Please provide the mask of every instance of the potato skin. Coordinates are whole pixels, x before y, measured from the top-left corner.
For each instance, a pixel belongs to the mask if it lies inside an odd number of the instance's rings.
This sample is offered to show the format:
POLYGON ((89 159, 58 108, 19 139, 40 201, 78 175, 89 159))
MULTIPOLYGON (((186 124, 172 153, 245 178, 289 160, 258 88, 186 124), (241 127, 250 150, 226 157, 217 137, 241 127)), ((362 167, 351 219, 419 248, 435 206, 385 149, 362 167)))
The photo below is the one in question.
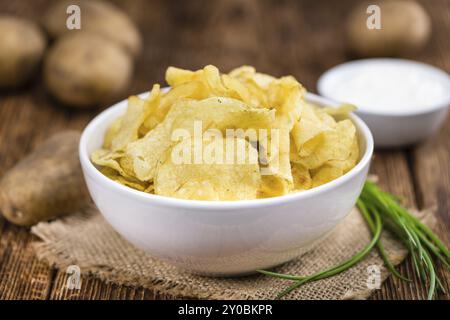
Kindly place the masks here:
POLYGON ((54 135, 19 162, 3 176, 0 182, 0 210, 6 219, 17 225, 28 226, 66 214, 70 213, 89 204, 90 200, 81 169, 78 157, 78 143, 81 135, 76 131, 68 130, 54 135))
POLYGON ((69 5, 79 5, 81 12, 81 32, 97 33, 118 44, 134 57, 138 56, 142 49, 142 40, 139 31, 135 25, 125 13, 111 3, 97 0, 68 0, 56 2, 47 12, 42 21, 45 29, 52 38, 58 38, 64 35, 77 32, 76 30, 69 30, 66 25, 67 15, 66 10, 69 5))
POLYGON ((401 56, 407 54, 416 52, 424 46, 429 38, 431 31, 431 21, 429 16, 422 6, 415 1, 405 0, 392 0, 388 1, 374 1, 356 6, 351 12, 347 21, 347 42, 352 51, 358 55, 363 56, 401 56), (365 12, 369 4, 379 5, 381 12, 381 30, 376 29, 370 30, 366 27, 366 22, 369 15, 365 12))
POLYGON ((114 43, 98 35, 81 32, 62 37, 49 51, 45 61, 44 70, 44 81, 49 91, 60 101, 68 105, 81 108, 87 108, 110 102, 119 96, 127 87, 131 78, 133 66, 132 59, 119 47, 114 43))
POLYGON ((37 25, 30 21, 16 17, 10 16, 0 16, 0 87, 12 87, 21 85, 29 79, 36 70, 41 60, 46 47, 46 39, 44 34, 37 25))

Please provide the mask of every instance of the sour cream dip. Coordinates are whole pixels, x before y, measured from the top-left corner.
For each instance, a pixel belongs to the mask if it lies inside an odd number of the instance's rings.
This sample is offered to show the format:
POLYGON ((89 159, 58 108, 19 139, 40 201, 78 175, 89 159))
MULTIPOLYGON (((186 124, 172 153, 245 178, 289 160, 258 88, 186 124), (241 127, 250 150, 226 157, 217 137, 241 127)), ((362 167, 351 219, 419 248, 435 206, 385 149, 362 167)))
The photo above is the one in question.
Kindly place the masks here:
POLYGON ((367 59, 353 61, 336 66, 324 73, 318 81, 318 92, 323 96, 337 101, 351 103, 357 106, 357 113, 367 122, 374 135, 376 146, 393 146, 408 145, 416 142, 435 132, 445 119, 450 103, 450 77, 447 72, 430 65, 410 60, 400 59, 380 58, 382 59, 367 59), (419 119, 420 114, 424 116, 419 119))

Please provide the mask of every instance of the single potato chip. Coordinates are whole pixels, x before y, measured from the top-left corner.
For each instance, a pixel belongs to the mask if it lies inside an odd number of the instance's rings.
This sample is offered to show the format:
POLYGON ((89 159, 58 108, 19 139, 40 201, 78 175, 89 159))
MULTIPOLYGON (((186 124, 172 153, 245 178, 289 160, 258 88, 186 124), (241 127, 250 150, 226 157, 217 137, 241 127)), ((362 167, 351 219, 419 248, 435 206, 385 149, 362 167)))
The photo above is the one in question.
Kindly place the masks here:
POLYGON ((292 185, 285 180, 280 178, 279 176, 273 175, 261 175, 261 186, 258 194, 258 198, 264 198, 280 196, 289 193, 292 189, 292 185))
POLYGON ((359 151, 358 142, 355 138, 354 140, 350 151, 350 154, 348 158, 344 160, 331 160, 327 162, 327 164, 334 167, 338 167, 345 173, 349 171, 351 169, 357 164, 359 157, 359 151))
POLYGON ((233 200, 256 199, 261 179, 259 168, 257 150, 244 139, 233 137, 223 138, 219 136, 209 142, 204 139, 196 140, 189 138, 183 140, 172 148, 164 162, 158 166, 154 182, 156 194, 186 199, 215 200, 233 200), (214 154, 200 164, 194 164, 195 143, 201 144, 203 150, 213 149, 222 151, 214 154), (189 161, 180 161, 177 150, 183 150, 190 155, 180 158, 189 161), (245 152, 238 148, 239 143, 243 145, 245 152), (225 162, 225 158, 233 159, 230 164, 225 162), (239 163, 238 157, 243 157, 243 163, 239 163), (231 143, 235 148, 227 148, 231 143))
POLYGON ((123 170, 119 163, 119 159, 123 156, 123 152, 112 152, 106 149, 99 149, 94 151, 91 157, 91 161, 95 164, 102 167, 106 167, 112 169, 116 171, 121 175, 128 178, 133 178, 123 170))
POLYGON ((309 104, 303 104, 300 114, 300 118, 298 122, 294 124, 291 134, 294 141, 295 147, 300 156, 309 156, 322 138, 318 136, 325 132, 333 129, 336 123, 332 117, 320 112, 320 110, 309 104))
POLYGON ((112 141, 116 136, 120 130, 121 128, 121 124, 124 117, 125 116, 121 116, 114 120, 113 122, 108 128, 106 131, 104 138, 103 147, 105 149, 111 149, 112 141))
POLYGON ((316 187, 322 185, 335 179, 343 175, 344 173, 342 169, 338 167, 328 166, 330 165, 325 165, 315 170, 314 170, 312 178, 312 187, 316 187))
POLYGON ((174 88, 182 84, 194 81, 198 81, 203 73, 203 70, 193 71, 183 69, 174 67, 169 67, 166 71, 165 79, 169 86, 173 87, 174 88))
POLYGON ((348 117, 350 113, 354 112, 357 109, 355 105, 346 103, 341 105, 337 107, 324 107, 322 110, 326 112, 328 114, 335 117, 337 116, 341 116, 348 117))
POLYGON ((309 170, 301 165, 301 164, 296 163, 292 163, 292 171, 294 186, 294 191, 298 191, 307 190, 311 188, 312 188, 313 182, 309 170))
POLYGON ((132 188, 140 191, 149 192, 149 184, 130 178, 125 178, 124 176, 120 175, 120 173, 113 169, 108 167, 103 167, 100 171, 106 176, 111 179, 121 184, 132 188))
POLYGON ((353 124, 350 120, 344 120, 337 123, 335 127, 321 133, 317 138, 318 141, 314 141, 314 147, 311 147, 312 151, 310 151, 308 155, 303 157, 301 151, 298 163, 309 169, 315 169, 332 160, 345 160, 349 158, 356 136, 356 130, 353 124))
POLYGON ((160 98, 160 89, 159 85, 155 85, 152 90, 148 99, 144 100, 136 96, 129 97, 128 102, 128 108, 126 114, 121 119, 120 124, 120 128, 118 128, 117 132, 112 139, 110 147, 112 151, 122 150, 130 143, 138 139, 138 132, 140 127, 148 115, 158 106, 160 98))

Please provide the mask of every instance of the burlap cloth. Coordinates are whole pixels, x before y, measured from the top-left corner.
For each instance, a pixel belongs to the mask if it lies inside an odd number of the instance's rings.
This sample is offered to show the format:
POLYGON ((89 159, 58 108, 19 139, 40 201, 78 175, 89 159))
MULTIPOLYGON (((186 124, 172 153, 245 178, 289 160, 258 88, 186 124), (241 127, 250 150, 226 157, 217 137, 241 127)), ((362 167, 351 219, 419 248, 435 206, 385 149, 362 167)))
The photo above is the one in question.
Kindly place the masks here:
MULTIPOLYGON (((131 245, 113 230, 96 209, 92 208, 84 212, 48 223, 40 223, 31 229, 41 240, 34 244, 38 257, 59 268, 64 268, 70 265, 78 265, 83 274, 91 274, 104 280, 124 285, 149 288, 157 292, 174 297, 224 299, 272 299, 292 282, 262 275, 228 278, 215 278, 192 275, 154 258, 131 245)), ((277 272, 300 275, 307 275, 337 264, 350 257, 365 246, 370 240, 370 233, 360 213, 355 209, 332 232, 329 236, 304 255, 275 269, 277 272)), ((308 284, 288 295, 285 299, 362 299, 368 297, 374 289, 368 288, 367 283, 369 274, 368 267, 374 265, 381 268, 381 281, 385 280, 388 275, 377 252, 373 250, 363 261, 345 272, 333 277, 308 284)), ((385 232, 382 239, 389 257, 395 264, 399 264, 407 254, 400 244, 385 232)))

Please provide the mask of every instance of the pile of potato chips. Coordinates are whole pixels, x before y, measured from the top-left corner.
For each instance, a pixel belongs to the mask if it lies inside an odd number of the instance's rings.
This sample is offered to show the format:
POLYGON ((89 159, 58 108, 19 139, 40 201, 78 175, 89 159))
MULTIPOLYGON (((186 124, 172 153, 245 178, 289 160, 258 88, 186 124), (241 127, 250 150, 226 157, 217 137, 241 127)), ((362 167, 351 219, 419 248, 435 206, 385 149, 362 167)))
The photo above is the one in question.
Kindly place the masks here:
POLYGON ((167 91, 161 90, 159 85, 154 85, 148 97, 144 99, 132 95, 128 100, 128 108, 125 114, 114 121, 105 134, 103 147, 92 154, 91 159, 107 177, 122 184, 144 192, 185 199, 210 200, 239 200, 271 197, 309 189, 318 186, 341 176, 355 166, 359 158, 359 150, 355 127, 347 117, 352 108, 348 106, 337 108, 320 108, 305 102, 304 97, 306 91, 296 79, 290 76, 278 78, 256 72, 254 68, 247 66, 241 67, 222 75, 216 67, 209 65, 200 70, 192 71, 169 67, 166 72, 166 80, 171 89, 167 91), (247 132, 266 133, 250 137, 247 132))

